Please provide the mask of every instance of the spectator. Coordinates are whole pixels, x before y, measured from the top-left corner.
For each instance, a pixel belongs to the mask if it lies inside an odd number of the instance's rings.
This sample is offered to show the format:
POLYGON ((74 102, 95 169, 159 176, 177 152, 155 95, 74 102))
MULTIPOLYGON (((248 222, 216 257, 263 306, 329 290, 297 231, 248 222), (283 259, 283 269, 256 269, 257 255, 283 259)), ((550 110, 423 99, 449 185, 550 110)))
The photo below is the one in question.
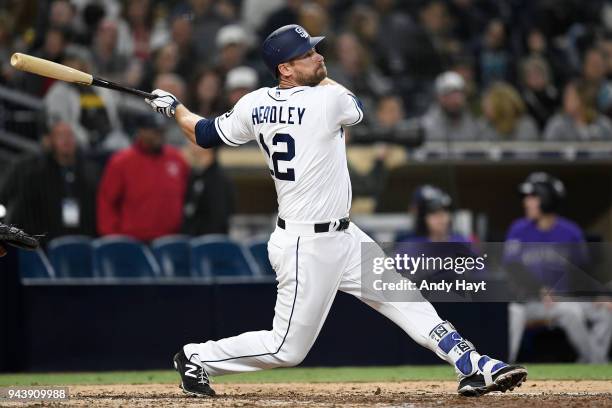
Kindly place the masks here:
POLYGON ((608 113, 608 112, 612 111, 612 83, 609 82, 606 77, 606 64, 604 52, 597 48, 593 48, 586 51, 583 61, 583 76, 584 80, 596 89, 597 95, 596 107, 599 111, 608 113))
POLYGON ((179 50, 177 45, 173 42, 169 42, 153 52, 153 62, 145 65, 145 67, 142 81, 139 87, 141 89, 153 89, 153 83, 156 76, 169 73, 176 73, 179 59, 179 50))
POLYGON ((118 35, 118 28, 117 23, 111 20, 103 20, 98 26, 94 40, 93 49, 93 62, 97 73, 104 78, 121 83, 125 82, 123 76, 128 66, 129 61, 127 57, 118 53, 117 45, 118 35))
MULTIPOLYGON (((154 82, 153 87, 156 89, 163 89, 173 94, 181 101, 187 101, 187 93, 186 84, 180 76, 172 73, 166 73, 158 76, 154 82)), ((186 141, 185 137, 180 127, 176 121, 170 121, 165 127, 164 138, 165 142, 172 146, 179 147, 185 145, 186 141)))
POLYGON ((128 235, 144 241, 149 241, 161 236, 179 232, 181 227, 184 199, 189 173, 188 165, 175 148, 165 145, 163 139, 163 118, 156 114, 148 113, 140 118, 135 142, 132 146, 113 155, 106 167, 98 193, 98 208, 97 215, 98 231, 101 235, 118 234, 128 235))
POLYGON ((329 23, 330 18, 326 10, 321 5, 314 3, 306 3, 299 9, 298 24, 302 26, 312 36, 330 36, 329 23))
POLYGON ((244 65, 246 56, 250 43, 249 39, 245 30, 239 25, 233 24, 222 27, 219 31, 216 38, 217 58, 215 68, 222 78, 232 69, 239 66, 244 65))
POLYGON ((482 105, 483 117, 479 122, 478 138, 482 140, 495 141, 532 141, 538 139, 537 123, 526 113, 525 105, 517 91, 511 85, 504 83, 496 83, 491 86, 482 97, 482 105))
POLYGON ((263 28, 260 32, 260 38, 265 38, 276 29, 282 26, 290 24, 295 24, 298 20, 299 10, 303 3, 303 0, 286 0, 284 7, 281 8, 271 14, 263 25, 263 28))
POLYGON ((31 232, 45 235, 45 241, 62 235, 73 234, 95 235, 95 196, 99 173, 95 165, 84 159, 78 149, 75 135, 70 125, 62 120, 51 124, 48 134, 43 137, 43 153, 25 157, 17 161, 9 172, 0 191, 0 202, 6 204, 8 213, 7 222, 19 225, 31 232))
POLYGON ((329 76, 333 78, 359 96, 366 107, 365 111, 368 111, 367 107, 373 108, 375 99, 383 95, 390 93, 392 86, 389 80, 382 75, 371 63, 368 53, 359 42, 354 34, 349 33, 345 33, 338 36, 335 48, 337 61, 328 65, 329 76))
MULTIPOLYGON (((379 4, 382 2, 376 2, 375 6, 382 8, 380 16, 375 9, 367 5, 358 4, 353 7, 346 18, 346 25, 348 30, 356 35, 360 43, 373 53, 390 52, 397 50, 392 48, 395 42, 391 40, 392 44, 383 44, 379 42, 381 30, 392 30, 393 21, 402 18, 406 18, 404 14, 396 11, 391 12, 388 8, 392 5, 379 4), (384 23, 388 23, 390 25, 385 27, 384 23), (379 48, 385 48, 384 51, 379 48), (383 24, 381 22, 383 18, 383 24)), ((381 61, 380 56, 374 59, 377 63, 381 61)), ((385 39, 392 40, 391 35, 385 39)))
POLYGON ((587 302, 555 301, 551 288, 562 291, 568 289, 565 279, 569 272, 567 264, 585 267, 586 258, 583 233, 577 224, 559 215, 560 205, 566 194, 564 185, 560 180, 546 173, 538 172, 530 175, 518 188, 523 198, 525 217, 514 221, 507 234, 504 258, 510 273, 518 274, 522 269, 532 276, 527 289, 531 291, 535 288, 537 295, 525 303, 514 303, 509 305, 510 343, 510 361, 516 360, 525 326, 528 322, 546 320, 562 328, 578 355, 578 361, 585 363, 607 363, 607 356, 612 335, 612 314, 606 307, 587 302), (552 243, 549 245, 522 245, 522 243, 552 243), (593 322, 590 329, 587 321, 593 322), (564 243, 569 245, 551 245, 564 243))
POLYGON ((451 0, 449 3, 449 11, 453 20, 453 34, 465 44, 469 46, 473 45, 476 41, 481 32, 482 27, 486 26, 488 18, 486 14, 486 8, 480 7, 476 0, 451 0))
POLYGON ((376 123, 377 125, 387 129, 393 128, 400 124, 405 118, 404 106, 401 98, 395 95, 390 94, 381 97, 378 101, 376 112, 376 123))
POLYGON ((228 1, 221 1, 201 0, 195 1, 183 1, 174 9, 172 14, 175 18, 179 16, 188 16, 192 22, 193 36, 197 41, 193 44, 195 48, 195 52, 199 59, 206 63, 212 63, 211 52, 215 46, 215 39, 219 30, 233 20, 232 11, 226 12, 228 5, 228 1))
POLYGON ((550 141, 587 141, 612 140, 612 122, 606 117, 598 112, 596 107, 597 91, 593 85, 581 80, 577 80, 571 82, 566 85, 563 97, 563 112, 558 113, 549 120, 544 133, 544 139, 550 141))
POLYGON ((284 6, 285 2, 284 0, 243 0, 241 6, 241 20, 249 31, 254 32, 258 32, 261 30, 263 25, 272 13, 276 12, 284 6))
POLYGON ((195 101, 196 109, 195 111, 200 115, 207 118, 216 116, 225 111, 222 99, 222 84, 220 76, 213 69, 204 69, 195 80, 195 85, 193 99, 195 101))
MULTIPOLYGON (((61 62, 64 58, 67 46, 69 42, 68 33, 63 29, 51 27, 46 31, 42 48, 35 51, 32 55, 55 62, 61 62)), ((31 74, 23 72, 17 72, 13 77, 11 81, 15 88, 36 96, 41 97, 45 96, 49 89, 56 81, 50 78, 39 76, 34 76, 31 74)))
MULTIPOLYGON (((178 61, 176 67, 176 73, 185 78, 191 78, 194 73, 193 71, 197 66, 193 58, 199 59, 196 51, 196 47, 193 35, 194 28, 190 19, 186 16, 177 16, 172 20, 171 29, 171 40, 177 45, 178 51, 178 61)), ((207 53, 210 54, 210 49, 207 53)))
POLYGON ((235 209, 235 196, 233 184, 217 161, 217 149, 205 149, 188 142, 183 151, 187 160, 192 165, 183 210, 184 215, 181 232, 189 235, 220 234, 227 234, 229 230, 229 220, 235 209))
POLYGON ((422 120, 425 131, 425 136, 427 141, 458 141, 475 140, 477 136, 477 126, 475 120, 467 108, 465 90, 465 82, 462 76, 455 72, 447 71, 436 78, 435 87, 437 102, 433 104, 424 116, 422 120))
POLYGON ((150 57, 150 52, 151 32, 153 25, 153 11, 150 0, 132 0, 125 3, 123 17, 127 24, 127 35, 123 38, 126 43, 121 46, 130 51, 129 55, 137 58, 142 61, 147 61, 150 57))
MULTIPOLYGON (((61 81, 56 81, 44 99, 45 106, 50 117, 55 120, 60 119, 69 123, 73 128, 80 146, 85 150, 92 150, 97 152, 112 151, 125 147, 130 144, 127 135, 123 132, 121 122, 118 113, 118 93, 103 88, 95 87, 85 87, 61 81)), ((72 68, 86 72, 91 72, 91 65, 88 54, 83 52, 70 54, 63 60, 64 64, 72 68)))
POLYGON ((491 19, 487 26, 482 40, 482 44, 478 54, 479 79, 482 87, 487 87, 498 81, 513 82, 514 78, 514 73, 513 67, 514 56, 508 48, 506 27, 502 21, 497 19, 491 19))
MULTIPOLYGON (((451 61, 453 56, 459 54, 462 50, 462 44, 451 36, 452 28, 452 22, 447 3, 440 0, 432 0, 434 1, 425 2, 419 11, 420 24, 425 31, 428 41, 431 45, 436 56, 431 60, 435 64, 442 64, 438 66, 433 65, 431 75, 436 75, 451 61)), ((419 63, 426 62, 416 60, 415 63, 419 63)), ((421 47, 425 44, 419 44, 421 47)))
POLYGON ((545 60, 539 57, 534 56, 524 60, 521 66, 522 70, 522 96, 527 108, 527 112, 534 118, 540 131, 542 132, 547 122, 555 112, 559 105, 559 94, 556 88, 551 81, 550 74, 550 70, 545 60))
POLYGON ((409 15, 397 9, 396 0, 375 1, 372 7, 365 4, 355 4, 346 18, 347 29, 358 37, 360 43, 364 45, 370 52, 372 60, 384 75, 401 78, 411 79, 402 76, 409 67, 404 58, 405 43, 402 39, 412 35, 417 29, 417 25, 409 15))
POLYGON ((525 60, 532 57, 536 57, 544 60, 549 69, 549 80, 551 84, 558 88, 566 81, 570 74, 571 70, 570 65, 561 51, 549 43, 546 35, 538 28, 534 27, 527 31, 525 42, 525 60))
POLYGON ((257 88, 258 82, 257 72, 252 68, 245 66, 240 66, 229 71, 226 77, 225 88, 228 108, 224 110, 230 110, 238 101, 243 96, 257 88))
POLYGON ((465 83, 464 90, 467 108, 474 118, 481 115, 480 90, 478 86, 477 81, 473 58, 466 55, 461 55, 456 57, 450 67, 450 71, 454 71, 461 75, 465 83))

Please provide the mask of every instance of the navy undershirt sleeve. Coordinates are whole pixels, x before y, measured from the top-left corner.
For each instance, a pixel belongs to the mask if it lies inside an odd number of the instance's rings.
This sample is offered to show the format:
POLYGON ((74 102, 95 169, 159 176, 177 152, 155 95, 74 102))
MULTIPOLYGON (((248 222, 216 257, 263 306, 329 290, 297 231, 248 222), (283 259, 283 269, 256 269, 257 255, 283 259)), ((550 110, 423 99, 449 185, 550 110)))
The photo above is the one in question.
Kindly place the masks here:
POLYGON ((198 145, 204 148, 209 148, 222 145, 223 142, 219 135, 217 131, 214 123, 214 119, 209 119, 203 118, 196 123, 195 130, 196 141, 198 145))

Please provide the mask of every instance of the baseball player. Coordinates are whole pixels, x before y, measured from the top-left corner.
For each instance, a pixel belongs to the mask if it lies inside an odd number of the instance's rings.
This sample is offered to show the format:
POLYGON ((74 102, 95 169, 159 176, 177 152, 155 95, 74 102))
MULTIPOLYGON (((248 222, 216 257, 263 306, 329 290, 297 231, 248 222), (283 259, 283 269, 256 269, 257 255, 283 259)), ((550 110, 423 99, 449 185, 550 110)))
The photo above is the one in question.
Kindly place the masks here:
POLYGON ((509 308, 509 327, 510 361, 516 361, 526 324, 535 321, 548 321, 561 328, 578 356, 578 362, 585 363, 604 364, 608 362, 608 354, 612 338, 612 314, 610 304, 601 302, 589 302, 579 298, 572 302, 567 296, 559 301, 555 301, 555 294, 571 288, 567 276, 567 263, 581 267, 588 265, 589 257, 583 232, 577 224, 559 214, 561 205, 566 195, 566 188, 561 180, 547 173, 537 172, 530 174, 524 182, 519 185, 519 191, 522 197, 525 216, 512 223, 506 238, 505 263, 521 265, 533 279, 530 283, 531 289, 536 289, 537 295, 523 303, 510 303, 509 308), (530 242, 539 244, 531 246, 521 244, 530 242))
POLYGON ((187 344, 174 357, 174 365, 181 377, 181 387, 185 393, 195 396, 214 396, 208 379, 213 376, 297 365, 303 360, 317 337, 338 290, 352 294, 392 320, 419 344, 432 350, 455 367, 459 377, 459 394, 475 397, 493 391, 506 391, 520 385, 528 375, 524 368, 510 365, 478 353, 472 344, 463 338, 450 323, 441 319, 431 304, 424 300, 416 302, 386 302, 379 294, 367 292, 361 286, 362 243, 373 243, 372 239, 350 221, 351 188, 346 159, 344 127, 358 124, 363 117, 362 105, 355 95, 328 78, 324 59, 314 48, 325 37, 311 37, 302 26, 288 25, 275 30, 262 43, 263 60, 278 80, 278 87, 258 89, 242 97, 230 111, 213 119, 203 118, 191 112, 170 93, 158 89, 152 92, 158 97, 147 102, 158 112, 175 118, 190 141, 206 148, 222 145, 239 146, 253 140, 257 142, 275 183, 279 208, 277 226, 268 243, 269 259, 277 274, 277 297, 272 329, 244 333, 238 336, 197 344, 187 344))

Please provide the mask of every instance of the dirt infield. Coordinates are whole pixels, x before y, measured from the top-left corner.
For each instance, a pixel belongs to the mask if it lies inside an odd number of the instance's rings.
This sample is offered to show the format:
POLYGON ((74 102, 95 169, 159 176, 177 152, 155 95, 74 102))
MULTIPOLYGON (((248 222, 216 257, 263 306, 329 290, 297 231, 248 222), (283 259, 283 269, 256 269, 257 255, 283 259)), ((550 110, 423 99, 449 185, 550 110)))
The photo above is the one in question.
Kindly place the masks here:
POLYGON ((505 394, 494 393, 476 399, 461 397, 456 394, 456 382, 441 382, 418 381, 390 383, 319 383, 249 384, 214 384, 218 396, 214 398, 192 398, 184 396, 176 385, 164 384, 130 385, 88 385, 69 387, 70 400, 62 402, 11 403, 7 406, 68 406, 91 407, 181 407, 185 406, 212 407, 306 407, 339 406, 362 407, 439 407, 443 406, 462 407, 528 407, 535 406, 539 408, 568 406, 575 407, 593 407, 612 406, 612 382, 608 381, 527 381, 520 389, 505 394))

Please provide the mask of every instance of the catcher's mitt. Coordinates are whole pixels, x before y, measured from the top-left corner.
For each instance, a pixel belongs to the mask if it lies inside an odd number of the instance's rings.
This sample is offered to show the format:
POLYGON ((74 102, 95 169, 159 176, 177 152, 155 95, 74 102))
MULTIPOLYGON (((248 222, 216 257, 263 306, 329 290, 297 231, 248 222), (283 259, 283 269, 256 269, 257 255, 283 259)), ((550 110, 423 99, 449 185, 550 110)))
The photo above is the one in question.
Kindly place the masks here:
POLYGON ((37 238, 15 227, 0 223, 0 256, 4 255, 6 251, 3 245, 8 244, 12 246, 29 250, 35 250, 40 246, 37 238))

